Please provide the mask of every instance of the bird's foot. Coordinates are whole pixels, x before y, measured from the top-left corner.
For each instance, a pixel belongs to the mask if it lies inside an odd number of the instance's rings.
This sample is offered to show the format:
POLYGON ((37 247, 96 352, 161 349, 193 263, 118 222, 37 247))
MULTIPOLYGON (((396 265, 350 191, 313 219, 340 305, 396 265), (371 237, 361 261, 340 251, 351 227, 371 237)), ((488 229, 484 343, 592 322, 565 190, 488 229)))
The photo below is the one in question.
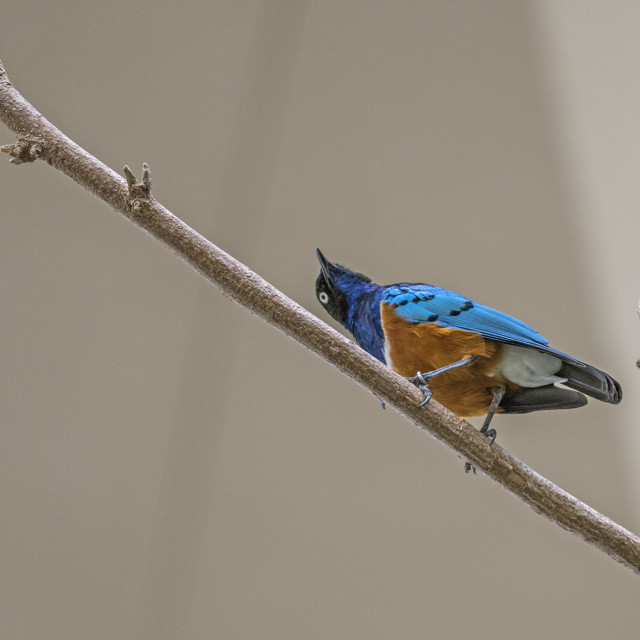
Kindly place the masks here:
MULTIPOLYGON (((482 427, 481 427, 480 432, 490 439, 489 446, 493 445, 498 434, 494 428, 489 428, 492 419, 507 389, 502 385, 494 389, 494 395, 489 410, 482 427)), ((469 473, 472 469, 475 476, 476 472, 475 466, 468 462, 465 462, 465 473, 469 473)))
POLYGON ((429 403, 433 395, 433 393, 428 385, 429 380, 434 376, 427 373, 422 374, 419 370, 416 375, 416 376, 408 378, 408 381, 418 387, 422 392, 424 396, 423 400, 419 404, 418 406, 421 407, 429 403))
POLYGON ((480 432, 486 435, 490 440, 490 446, 493 444, 497 436, 497 431, 493 428, 489 428, 491 422, 498 408, 500 403, 504 396, 506 391, 506 387, 503 384, 494 389, 494 394, 487 415, 481 428, 480 432))
POLYGON ((490 428, 492 429, 489 429, 484 432, 480 432, 485 434, 484 435, 490 439, 489 447, 490 446, 495 442, 497 436, 497 432, 494 428, 490 428))
POLYGON ((424 393, 424 400, 417 406, 421 407, 427 404, 431 399, 433 394, 428 385, 429 380, 441 374, 456 368, 474 363, 477 359, 476 354, 468 357, 450 364, 441 367, 426 373, 417 372, 416 376, 407 378, 409 379, 407 380, 417 386, 424 393))

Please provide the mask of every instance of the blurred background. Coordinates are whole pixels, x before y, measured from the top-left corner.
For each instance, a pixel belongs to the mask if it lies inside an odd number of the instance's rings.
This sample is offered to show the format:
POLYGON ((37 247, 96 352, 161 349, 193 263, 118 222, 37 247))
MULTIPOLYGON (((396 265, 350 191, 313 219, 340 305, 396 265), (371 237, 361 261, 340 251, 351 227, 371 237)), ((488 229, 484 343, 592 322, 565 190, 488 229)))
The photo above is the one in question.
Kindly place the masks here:
MULTIPOLYGON (((2 315, 0 469, 0 636, 35 639, 367 638, 632 638, 640 625, 640 580, 627 569, 539 516, 483 476, 464 475, 461 461, 322 361, 229 301, 173 255, 45 163, 17 167, 0 163, 2 315)), ((329 320, 314 297, 317 246, 331 259, 365 273, 378 282, 423 281, 456 290, 532 324, 557 347, 612 373, 624 386, 625 400, 618 408, 593 401, 585 409, 496 418, 500 444, 545 476, 631 530, 640 531, 640 369, 638 238, 640 234, 640 5, 633 1, 349 1, 337 0, 65 1, 3 4, 0 55, 14 84, 53 124, 117 171, 150 163, 156 197, 181 218, 323 319, 329 320)), ((15 138, 2 126, 3 145, 15 138)))

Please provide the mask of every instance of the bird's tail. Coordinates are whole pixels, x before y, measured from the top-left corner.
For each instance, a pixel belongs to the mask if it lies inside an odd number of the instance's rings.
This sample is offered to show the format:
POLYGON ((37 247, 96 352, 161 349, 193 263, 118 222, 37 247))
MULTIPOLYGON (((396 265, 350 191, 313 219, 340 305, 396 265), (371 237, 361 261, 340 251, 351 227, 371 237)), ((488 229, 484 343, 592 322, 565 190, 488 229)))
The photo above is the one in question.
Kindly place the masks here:
POLYGON ((561 384, 569 389, 552 385, 523 389, 514 395, 506 398, 501 402, 500 407, 505 413, 523 413, 540 410, 573 408, 582 406, 587 403, 586 395, 604 402, 615 404, 619 403, 622 397, 622 391, 619 383, 606 373, 598 369, 555 350, 548 350, 561 358, 564 364, 555 375, 566 380, 561 384))
POLYGON ((606 373, 596 368, 586 364, 564 361, 562 366, 557 375, 566 379, 564 385, 601 401, 613 404, 619 403, 622 397, 622 391, 619 383, 606 373))
POLYGON ((513 395, 505 398, 500 404, 500 409, 505 413, 525 413, 542 410, 578 408, 587 404, 587 397, 581 393, 564 388, 558 387, 551 384, 533 388, 525 388, 513 395))

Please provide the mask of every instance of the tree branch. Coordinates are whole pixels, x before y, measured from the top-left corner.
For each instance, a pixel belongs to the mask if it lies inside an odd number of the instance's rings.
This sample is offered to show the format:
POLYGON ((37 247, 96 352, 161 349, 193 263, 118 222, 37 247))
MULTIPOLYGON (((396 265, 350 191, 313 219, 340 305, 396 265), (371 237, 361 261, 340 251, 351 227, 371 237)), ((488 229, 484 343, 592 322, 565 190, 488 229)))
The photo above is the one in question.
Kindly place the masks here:
POLYGON ((150 193, 151 181, 148 166, 144 166, 142 182, 138 183, 129 168, 125 167, 125 180, 68 138, 34 109, 11 84, 0 61, 0 119, 17 137, 17 143, 2 147, 16 164, 43 159, 102 200, 169 248, 228 296, 336 367, 379 399, 392 406, 415 425, 437 439, 539 513, 603 551, 616 560, 640 574, 640 539, 636 536, 547 480, 497 445, 489 446, 489 441, 474 428, 434 401, 422 408, 417 408, 422 396, 415 387, 276 289, 255 273, 200 235, 162 206, 150 193))

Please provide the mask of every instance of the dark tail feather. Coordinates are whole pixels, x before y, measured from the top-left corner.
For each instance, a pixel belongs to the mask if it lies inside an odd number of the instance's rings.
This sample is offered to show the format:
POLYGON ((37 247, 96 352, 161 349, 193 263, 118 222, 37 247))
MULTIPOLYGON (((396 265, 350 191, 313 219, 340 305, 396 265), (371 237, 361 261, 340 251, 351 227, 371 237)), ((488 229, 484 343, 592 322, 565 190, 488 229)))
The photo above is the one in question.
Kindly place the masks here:
POLYGON ((607 374, 589 365, 582 366, 569 362, 564 362, 562 367, 557 375, 568 379, 564 385, 581 392, 596 399, 613 404, 619 403, 622 397, 622 391, 619 383, 612 378, 607 374))
POLYGON ((500 407, 506 413, 523 413, 541 410, 562 409, 577 408, 587 404, 587 398, 581 393, 552 385, 549 385, 540 387, 523 389, 514 395, 502 400, 500 407))

